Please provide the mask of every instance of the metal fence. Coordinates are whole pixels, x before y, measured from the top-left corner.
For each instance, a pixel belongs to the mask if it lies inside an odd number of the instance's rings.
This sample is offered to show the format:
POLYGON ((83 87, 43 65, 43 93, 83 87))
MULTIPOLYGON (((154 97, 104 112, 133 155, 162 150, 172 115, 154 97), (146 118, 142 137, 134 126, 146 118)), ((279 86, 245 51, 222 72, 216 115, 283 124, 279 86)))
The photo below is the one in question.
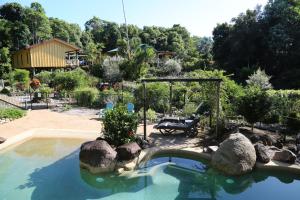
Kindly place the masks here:
POLYGON ((0 108, 16 107, 22 109, 30 109, 34 110, 41 109, 47 109, 62 106, 66 104, 73 104, 77 102, 72 97, 68 98, 64 98, 57 94, 52 93, 52 94, 43 93, 37 92, 33 92, 35 93, 13 93, 9 96, 4 94, 0 94, 0 108))

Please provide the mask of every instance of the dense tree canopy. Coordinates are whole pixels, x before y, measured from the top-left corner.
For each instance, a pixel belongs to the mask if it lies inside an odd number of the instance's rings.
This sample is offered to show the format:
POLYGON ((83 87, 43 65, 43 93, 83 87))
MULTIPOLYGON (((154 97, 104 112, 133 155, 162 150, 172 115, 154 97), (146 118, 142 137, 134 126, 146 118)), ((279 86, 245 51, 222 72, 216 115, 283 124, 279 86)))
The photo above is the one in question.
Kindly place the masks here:
POLYGON ((299 79, 300 73, 300 62, 299 58, 300 54, 300 2, 296 0, 270 0, 263 10, 259 6, 254 10, 248 10, 232 20, 231 24, 224 23, 217 25, 213 32, 214 45, 213 48, 213 53, 217 66, 226 70, 230 73, 234 73, 237 80, 244 81, 246 77, 259 67, 265 69, 266 73, 272 76, 272 83, 277 88, 300 88, 300 83, 299 79))
POLYGON ((14 51, 39 42, 55 37, 80 47, 87 55, 87 60, 90 65, 97 63, 99 66, 99 61, 103 62, 104 58, 108 51, 118 48, 117 54, 126 59, 120 67, 124 69, 123 74, 124 78, 135 79, 149 72, 156 72, 150 68, 155 66, 153 58, 155 52, 164 51, 174 52, 176 60, 180 61, 182 73, 202 69, 213 69, 218 68, 224 70, 238 81, 245 84, 249 75, 254 73, 259 67, 271 76, 271 83, 276 88, 300 88, 300 82, 300 8, 300 2, 296 0, 270 0, 264 8, 259 7, 245 12, 232 19, 231 23, 218 24, 213 31, 213 38, 191 36, 187 29, 178 24, 168 28, 153 26, 146 26, 142 28, 128 24, 128 39, 125 25, 103 20, 97 17, 93 17, 84 24, 84 30, 77 24, 70 23, 57 18, 48 18, 42 5, 36 2, 31 3, 30 7, 24 7, 17 3, 7 3, 0 6, 0 48, 3 55, 9 50, 9 54, 14 51), (145 53, 140 47, 152 47, 145 53), (143 59, 149 55, 152 59, 143 59))

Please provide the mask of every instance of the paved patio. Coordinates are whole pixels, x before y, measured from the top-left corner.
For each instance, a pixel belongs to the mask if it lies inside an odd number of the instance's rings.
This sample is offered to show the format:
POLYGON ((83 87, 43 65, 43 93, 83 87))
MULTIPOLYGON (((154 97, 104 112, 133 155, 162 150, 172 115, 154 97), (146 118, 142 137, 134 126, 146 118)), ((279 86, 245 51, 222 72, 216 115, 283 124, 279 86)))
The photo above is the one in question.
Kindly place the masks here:
MULTIPOLYGON (((8 139, 29 130, 36 129, 55 129, 76 130, 96 132, 99 132, 99 137, 102 129, 102 123, 99 119, 96 110, 90 109, 75 108, 68 111, 62 112, 56 112, 49 110, 38 110, 28 111, 26 116, 8 123, 0 125, 0 136, 8 139)), ((189 138, 182 134, 178 134, 174 135, 166 136, 161 135, 157 130, 153 129, 153 125, 147 125, 147 136, 151 143, 156 146, 173 147, 181 148, 182 147, 192 147, 199 146, 200 139, 198 137, 194 138, 189 138)), ((139 124, 137 132, 139 136, 143 136, 143 125, 139 124)))

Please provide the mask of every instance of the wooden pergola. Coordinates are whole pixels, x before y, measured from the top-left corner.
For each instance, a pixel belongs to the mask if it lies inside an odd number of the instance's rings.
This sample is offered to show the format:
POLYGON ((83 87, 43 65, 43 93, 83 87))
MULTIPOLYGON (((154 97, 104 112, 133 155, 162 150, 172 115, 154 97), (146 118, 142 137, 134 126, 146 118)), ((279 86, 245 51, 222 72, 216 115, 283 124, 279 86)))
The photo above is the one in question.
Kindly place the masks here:
MULTIPOLYGON (((220 111, 220 90, 222 79, 216 78, 159 78, 155 79, 142 79, 141 81, 143 85, 143 113, 144 133, 144 139, 148 138, 147 137, 147 129, 146 118, 147 120, 146 111, 146 83, 161 82, 168 82, 170 86, 169 87, 170 94, 170 99, 169 104, 170 102, 170 109, 171 107, 172 101, 172 83, 177 82, 196 82, 200 83, 205 82, 211 82, 215 83, 217 87, 216 96, 216 103, 217 107, 216 114, 216 134, 218 137, 218 131, 220 111)), ((170 110, 171 113, 171 109, 170 110)))

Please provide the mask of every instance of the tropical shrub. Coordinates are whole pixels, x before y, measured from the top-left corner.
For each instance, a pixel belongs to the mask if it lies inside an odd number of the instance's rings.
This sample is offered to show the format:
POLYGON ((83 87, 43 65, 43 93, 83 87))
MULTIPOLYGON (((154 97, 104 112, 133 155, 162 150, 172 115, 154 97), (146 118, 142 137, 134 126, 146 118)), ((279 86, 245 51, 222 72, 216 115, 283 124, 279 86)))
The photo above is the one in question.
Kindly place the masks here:
POLYGON ((46 71, 41 71, 43 72, 38 73, 35 77, 40 80, 41 84, 43 84, 52 85, 50 84, 54 81, 53 80, 54 73, 46 71))
POLYGON ((137 129, 138 121, 137 114, 133 113, 129 113, 125 107, 123 106, 118 106, 111 110, 108 110, 105 114, 103 122, 104 126, 104 138, 111 144, 116 146, 131 142, 135 140, 135 134, 137 129))
MULTIPOLYGON (((146 85, 146 108, 148 109, 150 108, 157 112, 163 113, 167 111, 169 104, 169 85, 165 83, 150 83, 146 85)), ((144 86, 140 85, 135 92, 135 97, 138 110, 139 109, 144 106, 143 105, 143 87, 144 86)))
POLYGON ((27 113, 24 111, 19 109, 13 108, 5 108, 3 109, 4 108, 0 109, 0 119, 17 119, 22 117, 27 113))
POLYGON ((127 103, 135 103, 135 99, 133 93, 132 92, 124 91, 123 92, 123 96, 122 99, 123 97, 123 102, 121 102, 126 104, 127 103))
POLYGON ((183 111, 183 115, 186 116, 190 116, 195 113, 197 106, 195 103, 189 102, 191 103, 188 103, 184 106, 183 111))
POLYGON ((85 87, 87 88, 79 88, 75 90, 75 98, 77 101, 78 105, 83 106, 88 106, 88 107, 93 105, 94 104, 96 100, 99 95, 99 93, 97 89, 95 88, 85 87))
POLYGON ((91 86, 92 87, 96 85, 97 83, 97 79, 94 77, 90 76, 83 70, 79 68, 75 69, 76 70, 65 72, 61 71, 57 71, 54 73, 53 86, 59 91, 64 91, 68 93, 69 93, 75 90, 76 88, 83 87, 91 86))
MULTIPOLYGON (((236 114, 237 106, 236 108, 238 98, 244 94, 243 88, 228 77, 224 75, 225 72, 221 70, 206 71, 204 70, 196 70, 187 74, 187 77, 192 78, 218 78, 222 80, 221 85, 220 91, 221 115, 224 116, 231 116, 236 114)), ((190 97, 190 101, 195 102, 198 104, 202 102, 207 102, 211 108, 212 114, 216 113, 217 84, 213 82, 204 82, 200 83, 193 83, 187 84, 189 90, 188 95, 190 97)))
POLYGON ((263 121, 268 113, 271 107, 272 103, 270 99, 265 90, 262 90, 258 87, 252 86, 250 86, 246 88, 247 92, 247 94, 241 97, 240 98, 238 104, 238 113, 245 117, 246 121, 251 124, 252 128, 252 132, 253 131, 254 123, 263 121))
POLYGON ((21 69, 16 69, 15 71, 11 72, 9 76, 10 76, 10 81, 13 86, 14 83, 18 90, 23 90, 28 87, 30 79, 29 75, 30 75, 29 71, 21 69))

